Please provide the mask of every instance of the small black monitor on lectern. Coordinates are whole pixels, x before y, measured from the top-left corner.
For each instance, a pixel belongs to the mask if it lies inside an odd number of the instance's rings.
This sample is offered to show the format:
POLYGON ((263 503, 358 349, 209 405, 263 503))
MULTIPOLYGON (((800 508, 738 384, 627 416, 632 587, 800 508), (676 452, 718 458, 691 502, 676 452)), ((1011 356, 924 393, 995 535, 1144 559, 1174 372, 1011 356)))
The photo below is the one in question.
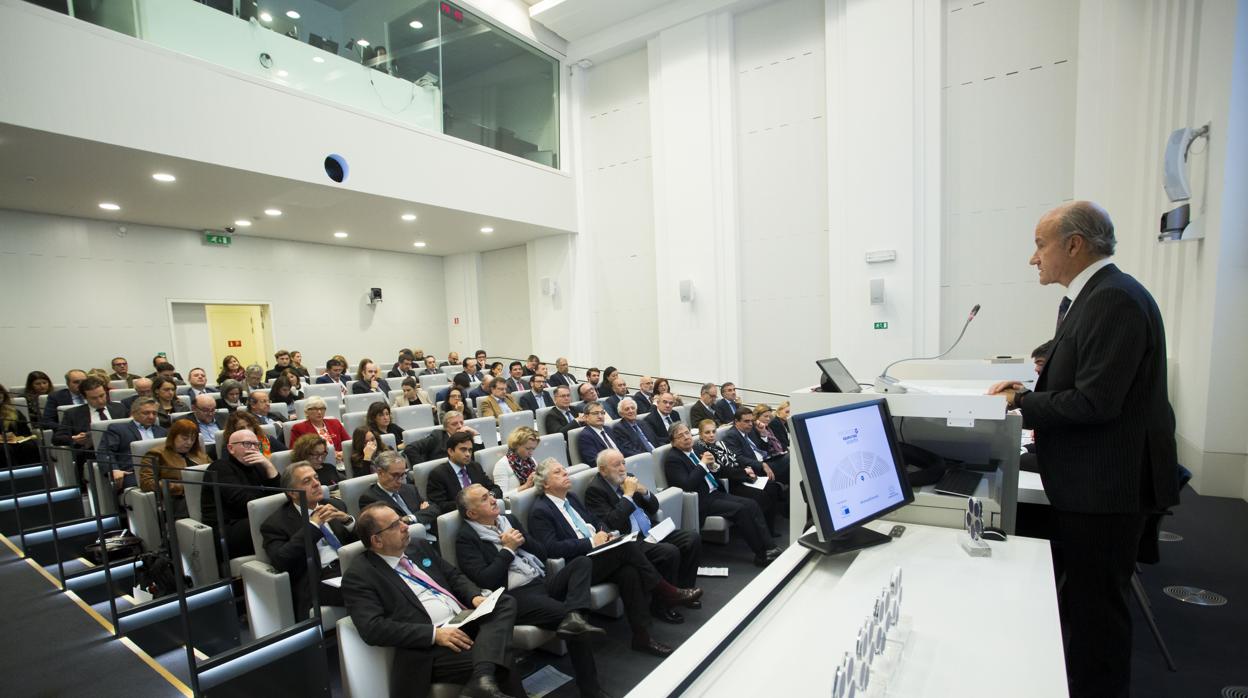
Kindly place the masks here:
POLYGON ((862 526, 914 501, 914 493, 907 480, 905 466, 886 401, 875 399, 793 415, 792 419, 797 447, 800 454, 807 497, 816 526, 816 532, 801 537, 798 543, 827 554, 847 552, 890 541, 889 537, 862 526))
POLYGON ((829 358, 816 362, 821 371, 820 392, 861 393, 861 387, 841 361, 837 358, 829 358))

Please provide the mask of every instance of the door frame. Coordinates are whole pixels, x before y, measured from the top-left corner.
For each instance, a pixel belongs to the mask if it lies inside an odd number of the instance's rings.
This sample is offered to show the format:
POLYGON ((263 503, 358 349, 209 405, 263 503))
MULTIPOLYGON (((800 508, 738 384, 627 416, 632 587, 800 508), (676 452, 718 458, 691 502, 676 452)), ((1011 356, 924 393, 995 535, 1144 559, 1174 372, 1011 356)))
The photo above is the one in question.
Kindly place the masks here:
POLYGON ((175 357, 181 358, 180 349, 177 342, 177 334, 174 329, 173 304, 222 305, 248 305, 261 307, 262 316, 267 313, 268 321, 263 333, 262 339, 267 345, 263 353, 267 355, 274 351, 276 346, 273 328, 274 324, 273 302, 268 300, 229 300, 166 298, 166 309, 168 325, 170 336, 170 346, 175 357))

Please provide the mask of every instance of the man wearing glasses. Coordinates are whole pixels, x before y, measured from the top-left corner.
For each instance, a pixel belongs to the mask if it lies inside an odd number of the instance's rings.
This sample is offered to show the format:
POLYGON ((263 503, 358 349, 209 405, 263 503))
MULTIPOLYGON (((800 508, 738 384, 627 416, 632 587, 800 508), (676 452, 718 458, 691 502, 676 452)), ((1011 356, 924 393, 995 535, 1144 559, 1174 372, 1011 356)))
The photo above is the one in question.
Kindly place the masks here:
POLYGON ((377 475, 377 482, 360 495, 358 507, 362 508, 378 501, 388 505, 402 516, 413 516, 418 523, 423 524, 428 532, 435 533, 437 518, 442 512, 423 497, 416 486, 408 482, 408 462, 402 454, 389 450, 377 454, 372 461, 373 468, 377 475))
POLYGON ((124 357, 114 357, 111 363, 113 373, 109 375, 109 381, 125 380, 127 384, 127 388, 133 388, 133 384, 135 380, 142 377, 128 372, 128 360, 124 357))
POLYGON ((586 406, 585 416, 586 427, 582 430, 577 439, 577 446, 582 463, 595 463, 599 452, 608 449, 615 449, 619 451, 619 447, 605 428, 606 411, 602 405, 597 403, 591 403, 586 406))
POLYGON ((259 438, 249 430, 243 429, 230 434, 226 448, 228 453, 208 466, 204 479, 205 483, 217 483, 225 486, 217 488, 203 486, 201 497, 203 523, 212 527, 218 536, 223 535, 228 546, 228 556, 232 558, 254 553, 246 503, 269 494, 258 487, 279 487, 278 469, 262 454, 259 438), (222 508, 221 512, 217 512, 216 503, 218 490, 222 508))
POLYGON ((203 393, 195 397, 192 404, 192 415, 199 431, 201 444, 215 457, 216 436, 222 429, 216 411, 216 399, 209 394, 203 393))

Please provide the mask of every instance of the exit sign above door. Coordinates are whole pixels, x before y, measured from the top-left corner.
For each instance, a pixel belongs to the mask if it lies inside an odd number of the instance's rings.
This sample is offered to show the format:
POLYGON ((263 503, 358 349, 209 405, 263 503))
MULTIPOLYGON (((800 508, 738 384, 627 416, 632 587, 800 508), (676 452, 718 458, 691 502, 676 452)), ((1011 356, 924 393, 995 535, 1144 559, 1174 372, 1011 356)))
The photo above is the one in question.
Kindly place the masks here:
POLYGON ((232 242, 232 237, 223 233, 219 233, 214 231, 206 230, 203 233, 203 241, 204 245, 222 246, 229 247, 232 242))

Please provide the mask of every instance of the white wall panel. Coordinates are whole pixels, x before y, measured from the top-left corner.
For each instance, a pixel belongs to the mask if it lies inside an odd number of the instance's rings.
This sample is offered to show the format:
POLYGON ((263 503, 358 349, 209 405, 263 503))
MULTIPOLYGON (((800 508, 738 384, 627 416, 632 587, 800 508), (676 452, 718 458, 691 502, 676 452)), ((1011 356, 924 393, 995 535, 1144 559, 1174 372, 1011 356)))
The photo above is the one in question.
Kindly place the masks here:
POLYGON ((490 356, 525 357, 533 351, 530 317, 529 296, 537 290, 530 288, 527 254, 525 245, 481 253, 481 295, 482 343, 490 356))

